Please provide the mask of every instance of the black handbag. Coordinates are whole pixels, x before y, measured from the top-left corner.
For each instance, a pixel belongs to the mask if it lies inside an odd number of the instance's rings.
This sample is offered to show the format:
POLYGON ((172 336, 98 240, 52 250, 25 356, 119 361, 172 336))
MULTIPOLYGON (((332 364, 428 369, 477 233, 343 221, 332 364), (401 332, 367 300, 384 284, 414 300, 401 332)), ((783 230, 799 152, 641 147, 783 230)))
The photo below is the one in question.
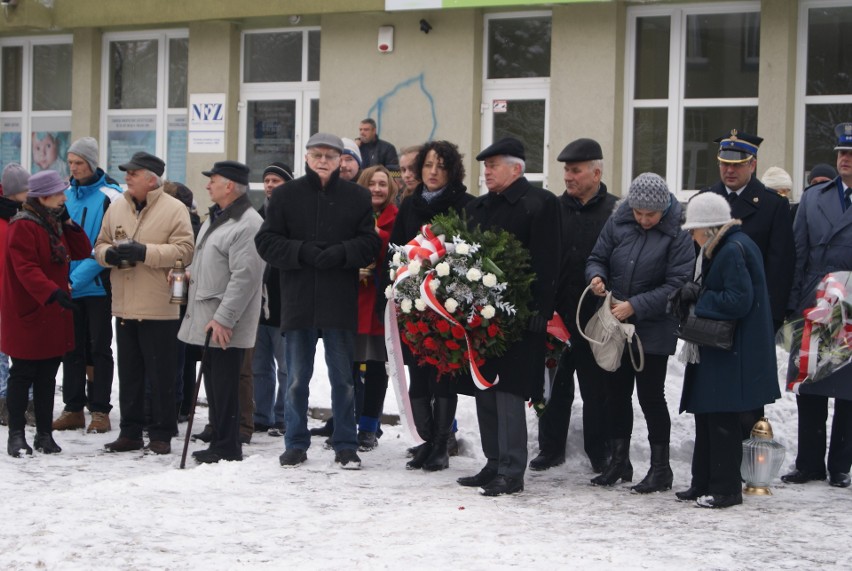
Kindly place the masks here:
POLYGON ((733 342, 736 326, 736 320, 718 320, 700 317, 690 314, 679 324, 675 334, 679 338, 701 346, 725 350, 732 350, 733 342))

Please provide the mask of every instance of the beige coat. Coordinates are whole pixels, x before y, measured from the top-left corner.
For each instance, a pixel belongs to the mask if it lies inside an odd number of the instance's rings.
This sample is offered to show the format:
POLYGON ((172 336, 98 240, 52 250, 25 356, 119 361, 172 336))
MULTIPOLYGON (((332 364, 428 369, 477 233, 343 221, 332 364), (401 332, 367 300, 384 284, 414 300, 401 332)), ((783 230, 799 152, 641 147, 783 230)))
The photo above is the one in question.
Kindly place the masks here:
POLYGON ((168 273, 178 259, 182 259, 185 266, 191 263, 194 247, 194 238, 188 211, 184 204, 165 193, 161 187, 148 193, 145 207, 137 213, 136 206, 130 194, 126 192, 110 206, 105 214, 100 232, 95 244, 95 257, 102 266, 109 267, 105 260, 105 251, 113 245, 116 228, 120 225, 130 238, 147 245, 144 263, 138 263, 130 269, 120 270, 114 267, 111 272, 113 315, 120 318, 146 320, 179 320, 179 305, 169 303, 171 295, 167 279, 168 273))

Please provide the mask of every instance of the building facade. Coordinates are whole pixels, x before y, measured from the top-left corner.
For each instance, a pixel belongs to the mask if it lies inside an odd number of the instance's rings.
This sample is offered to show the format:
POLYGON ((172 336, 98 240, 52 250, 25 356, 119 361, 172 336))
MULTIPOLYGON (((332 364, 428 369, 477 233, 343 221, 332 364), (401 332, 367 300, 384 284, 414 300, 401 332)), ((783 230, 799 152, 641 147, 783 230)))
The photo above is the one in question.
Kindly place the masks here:
POLYGON ((640 172, 655 171, 683 195, 718 180, 713 140, 735 128, 763 136, 757 172, 776 165, 791 173, 798 194, 812 165, 835 160, 831 145, 834 124, 852 119, 852 0, 761 0, 694 2, 601 0, 538 2, 495 0, 250 0, 3 0, 0 12, 0 167, 17 160, 33 171, 62 168, 69 143, 86 134, 100 139, 102 168, 123 183, 117 165, 140 149, 165 158, 168 178, 188 183, 203 208, 207 200, 201 171, 218 159, 240 159, 252 167, 252 187, 259 192, 262 169, 272 160, 284 160, 302 174, 304 142, 317 129, 353 138, 363 117, 376 119, 380 137, 401 148, 431 139, 453 140, 464 152, 470 189, 483 189, 473 155, 498 137, 516 135, 527 144, 527 177, 558 193, 563 189, 560 164, 554 160, 565 143, 583 136, 599 140, 605 152, 605 181, 618 193, 640 172))

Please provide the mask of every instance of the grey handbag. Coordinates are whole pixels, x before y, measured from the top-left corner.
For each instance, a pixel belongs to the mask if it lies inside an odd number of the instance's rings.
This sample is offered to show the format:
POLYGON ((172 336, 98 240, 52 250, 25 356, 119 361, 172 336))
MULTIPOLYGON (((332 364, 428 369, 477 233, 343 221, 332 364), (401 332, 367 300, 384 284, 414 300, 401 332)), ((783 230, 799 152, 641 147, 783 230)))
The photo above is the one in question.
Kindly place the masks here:
POLYGON ((579 334, 589 342, 596 362, 602 369, 612 372, 620 367, 623 352, 626 344, 634 371, 641 372, 644 368, 644 354, 640 338, 635 331, 635 325, 621 322, 612 315, 611 310, 613 300, 611 291, 607 291, 603 304, 587 323, 585 333, 580 323, 580 309, 586 294, 591 289, 591 284, 585 288, 577 307, 576 321, 579 334), (639 356, 638 366, 632 347, 632 341, 635 337, 639 356))

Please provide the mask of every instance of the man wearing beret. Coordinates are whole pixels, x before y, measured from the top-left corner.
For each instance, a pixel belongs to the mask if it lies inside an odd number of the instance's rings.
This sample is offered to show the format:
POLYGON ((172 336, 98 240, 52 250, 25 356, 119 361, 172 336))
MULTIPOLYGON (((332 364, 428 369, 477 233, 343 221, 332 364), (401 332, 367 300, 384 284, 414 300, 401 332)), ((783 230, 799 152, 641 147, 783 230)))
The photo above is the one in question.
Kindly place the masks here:
MULTIPOLYGON (((792 283, 795 260, 795 251, 789 202, 772 189, 768 189, 755 175, 758 148, 763 138, 733 129, 729 133, 714 140, 720 145, 717 155, 721 180, 713 186, 706 188, 700 192, 713 192, 727 199, 731 206, 731 217, 742 221, 742 229, 756 244, 761 251, 766 275, 772 316, 775 330, 783 324, 792 283)), ((763 415, 763 407, 754 411, 741 413, 741 424, 743 440, 749 438, 752 427, 763 415)))
MULTIPOLYGON (((580 138, 569 143, 559 154, 557 160, 564 163, 563 172, 565 191, 559 198, 562 214, 562 259, 556 307, 571 335, 571 351, 564 351, 560 359, 549 400, 539 420, 539 455, 530 462, 531 470, 545 470, 564 462, 571 411, 574 398, 574 372, 576 372, 583 403, 583 429, 584 449, 591 463, 593 472, 600 474, 608 463, 605 398, 601 376, 603 372, 596 364, 589 344, 577 331, 576 318, 579 299, 586 285, 584 268, 601 231, 614 208, 617 197, 609 192, 601 179, 604 165, 602 149, 597 141, 587 138, 580 138)), ((584 327, 597 307, 594 300, 586 298, 579 318, 584 327)))
MULTIPOLYGON (((796 249, 796 270, 790 298, 790 306, 796 317, 801 317, 803 311, 815 305, 815 290, 826 273, 837 271, 852 271, 852 130, 852 121, 836 126, 837 177, 809 188, 802 197, 794 225, 796 249)), ((818 382, 800 384, 796 398, 798 413, 798 451, 793 471, 780 478, 787 483, 800 484, 815 480, 825 480, 827 467, 830 486, 849 487, 852 462, 852 368, 846 366, 818 382), (828 455, 826 464, 826 424, 828 417, 828 400, 834 397, 834 409, 828 455)), ((798 374, 798 368, 791 362, 790 375, 798 374)))
POLYGON ((263 259, 281 272, 281 329, 286 335, 287 384, 285 450, 278 460, 283 467, 292 468, 306 462, 311 436, 307 427, 308 397, 316 345, 321 333, 332 391, 332 409, 334 421, 332 444, 335 451, 335 462, 344 469, 359 469, 361 462, 356 452, 357 447, 352 368, 357 320, 358 270, 374 260, 381 243, 375 229, 370 193, 367 189, 339 178, 339 167, 344 145, 339 137, 326 133, 316 133, 308 140, 305 175, 278 188, 271 196, 263 224, 255 239, 258 252, 263 259))
POLYGON ((252 207, 248 197, 249 167, 236 161, 215 162, 212 169, 201 173, 210 178, 207 187, 212 203, 209 216, 200 229, 196 242, 193 263, 188 270, 191 274, 187 308, 178 336, 184 343, 203 346, 208 332, 211 336, 202 368, 210 410, 211 439, 208 449, 194 452, 193 457, 200 463, 215 463, 221 460, 243 460, 239 433, 240 408, 238 384, 246 350, 254 347, 261 304, 263 263, 256 250, 254 238, 262 223, 262 218, 252 207))
POLYGON ((177 364, 177 334, 180 322, 178 305, 170 303, 171 294, 167 279, 169 271, 180 258, 187 266, 192 260, 194 245, 189 213, 183 203, 164 192, 162 181, 165 165, 160 158, 145 152, 136 152, 130 161, 118 167, 126 173, 127 190, 107 209, 95 246, 95 257, 102 266, 111 267, 112 313, 117 317, 116 332, 119 383, 120 433, 118 439, 104 446, 108 452, 124 452, 142 449, 145 414, 144 407, 146 378, 151 386, 151 421, 148 427, 149 441, 148 450, 157 454, 170 454, 170 442, 177 430, 174 381, 177 364))
POLYGON ((492 383, 497 375, 500 381, 486 390, 475 389, 476 406, 483 452, 487 459, 486 465, 477 475, 458 479, 459 485, 478 487, 481 494, 488 496, 511 494, 523 491, 527 457, 526 400, 541 397, 544 374, 546 325, 553 312, 559 271, 561 242, 560 211, 556 196, 545 190, 533 186, 524 178, 525 156, 523 143, 508 136, 496 142, 477 155, 476 161, 484 161, 484 177, 489 193, 469 202, 465 207, 471 226, 479 226, 483 229, 504 230, 514 235, 529 252, 531 268, 537 277, 532 285, 531 309, 534 313, 521 339, 512 344, 502 356, 488 360, 481 369, 483 376, 492 383))

